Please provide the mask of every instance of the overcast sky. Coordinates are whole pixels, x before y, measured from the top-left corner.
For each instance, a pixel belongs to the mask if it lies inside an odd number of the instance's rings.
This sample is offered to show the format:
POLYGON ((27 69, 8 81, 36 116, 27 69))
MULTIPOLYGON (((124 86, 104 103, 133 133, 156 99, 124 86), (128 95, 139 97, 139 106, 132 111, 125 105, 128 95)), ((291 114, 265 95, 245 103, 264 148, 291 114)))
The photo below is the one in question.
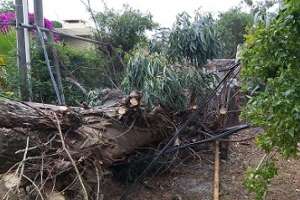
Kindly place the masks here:
MULTIPOLYGON (((106 0, 107 7, 118 9, 122 8, 122 4, 127 4, 134 8, 139 9, 144 12, 151 12, 153 16, 154 21, 158 22, 163 26, 171 26, 175 19, 176 14, 180 12, 185 11, 192 13, 199 7, 204 12, 209 11, 217 14, 218 12, 227 10, 230 8, 239 4, 240 0, 106 0)), ((44 16, 52 20, 57 20, 61 21, 65 19, 81 19, 88 20, 89 16, 80 0, 44 0, 44 16)), ((101 0, 91 0, 93 9, 95 10, 99 10, 103 9, 103 5, 101 0)), ((29 4, 32 4, 32 0, 29 0, 29 4)))

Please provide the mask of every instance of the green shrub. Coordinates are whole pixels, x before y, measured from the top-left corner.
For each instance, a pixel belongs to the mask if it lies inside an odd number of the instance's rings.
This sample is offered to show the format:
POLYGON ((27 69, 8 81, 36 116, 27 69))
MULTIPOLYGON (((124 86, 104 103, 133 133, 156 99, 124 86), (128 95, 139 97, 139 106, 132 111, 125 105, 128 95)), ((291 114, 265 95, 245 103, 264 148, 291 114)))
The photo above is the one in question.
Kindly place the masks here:
MULTIPOLYGON (((285 7, 280 11, 278 16, 268 26, 260 25, 255 28, 247 35, 245 48, 243 54, 243 61, 242 78, 244 83, 243 88, 249 91, 253 94, 245 109, 242 114, 244 118, 250 121, 253 125, 263 127, 265 132, 257 138, 258 144, 268 153, 272 151, 278 151, 285 157, 296 157, 299 151, 297 145, 300 141, 300 72, 299 68, 300 48, 300 2, 297 0, 286 0, 285 7)), ((258 189, 258 196, 261 197, 262 191, 267 189, 262 182, 262 188, 258 189)), ((252 192, 253 189, 248 187, 252 192)))
MULTIPOLYGON (((65 97, 67 105, 73 105, 85 99, 85 96, 80 89, 73 84, 67 81, 66 77, 73 77, 88 91, 95 88, 102 87, 107 87, 111 86, 111 83, 106 72, 106 68, 105 59, 103 59, 102 54, 92 49, 79 50, 59 44, 55 45, 56 50, 57 49, 59 57, 65 97)), ((33 96, 33 101, 39 102, 52 103, 56 103, 56 98, 44 57, 43 52, 33 42, 31 50, 31 72, 33 96)), ((18 93, 19 83, 16 53, 15 47, 10 52, 8 56, 8 61, 5 70, 6 74, 5 79, 7 88, 3 91, 8 91, 13 92, 17 97, 18 93)), ((52 58, 52 54, 48 51, 50 58, 52 58)))
POLYGON ((100 39, 104 41, 109 42, 116 48, 120 48, 123 52, 128 52, 134 48, 136 44, 147 40, 145 34, 146 30, 152 30, 157 24, 153 22, 151 14, 145 14, 138 10, 129 7, 129 6, 125 5, 122 10, 118 10, 110 9, 106 8, 103 12, 96 13, 96 26, 98 27, 100 39))
POLYGON ((0 62, 0 89, 2 93, 11 97, 18 95, 18 92, 14 90, 15 86, 17 83, 17 79, 18 75, 16 65, 10 65, 10 64, 13 60, 15 64, 16 63, 15 58, 16 60, 16 34, 14 30, 10 30, 10 31, 3 33, 5 32, 0 32, 0 58, 2 62, 1 64, 0 62))
POLYGON ((261 166, 257 169, 252 169, 250 168, 247 170, 246 177, 244 184, 249 190, 249 191, 257 193, 256 194, 256 200, 260 200, 263 199, 266 194, 267 188, 270 183, 272 178, 276 175, 277 175, 277 169, 274 163, 275 162, 266 162, 261 166))
MULTIPOLYGON (((110 83, 106 73, 106 64, 102 54, 93 49, 88 49, 80 50, 58 44, 54 46, 57 50, 62 74, 62 78, 66 103, 69 105, 73 105, 85 99, 85 94, 76 86, 67 80, 67 77, 75 78, 76 81, 88 91, 95 88, 111 86, 111 83, 110 83)), ((49 75, 44 59, 43 55, 41 51, 37 49, 33 49, 32 57, 32 81, 34 98, 36 101, 53 102, 56 98, 54 94, 53 87, 50 81, 49 75)))
POLYGON ((234 8, 221 14, 220 12, 219 18, 217 21, 217 34, 221 44, 221 53, 220 57, 223 58, 235 58, 236 52, 236 51, 238 44, 242 44, 244 41, 244 36, 246 33, 246 28, 251 26, 253 23, 253 18, 250 14, 243 12, 238 8, 234 8))
POLYGON ((250 120, 254 125, 261 126, 265 129, 266 134, 259 139, 263 147, 277 147, 283 155, 288 156, 296 155, 297 151, 297 144, 300 140, 300 125, 299 121, 300 109, 300 92, 299 88, 300 80, 299 66, 300 48, 300 5, 299 10, 289 7, 288 3, 286 8, 282 10, 277 18, 269 26, 265 27, 260 26, 250 33, 246 38, 246 47, 243 56, 243 60, 244 67, 242 71, 242 75, 245 84, 244 88, 251 90, 258 86, 256 94, 249 102, 244 112, 244 116, 250 120))

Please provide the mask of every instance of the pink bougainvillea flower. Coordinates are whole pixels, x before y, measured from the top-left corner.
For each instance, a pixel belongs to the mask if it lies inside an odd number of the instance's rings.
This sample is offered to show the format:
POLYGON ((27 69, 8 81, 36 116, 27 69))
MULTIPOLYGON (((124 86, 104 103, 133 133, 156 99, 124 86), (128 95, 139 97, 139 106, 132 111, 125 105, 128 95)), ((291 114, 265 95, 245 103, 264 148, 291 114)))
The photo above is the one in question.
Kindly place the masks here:
POLYGON ((0 13, 0 32, 4 32, 4 33, 8 31, 9 29, 10 23, 14 21, 15 21, 15 13, 13 12, 4 12, 0 13))
MULTIPOLYGON (((12 23, 15 22, 16 18, 16 16, 14 12, 8 11, 10 12, 4 12, 0 13, 0 32, 4 33, 8 32, 12 23)), ((44 24, 45 28, 51 29, 50 30, 54 28, 53 23, 48 19, 44 18, 44 24)), ((34 23, 34 15, 33 13, 29 13, 29 23, 33 25, 34 23)), ((58 35, 55 34, 54 37, 55 37, 55 41, 58 41, 59 39, 58 35)))

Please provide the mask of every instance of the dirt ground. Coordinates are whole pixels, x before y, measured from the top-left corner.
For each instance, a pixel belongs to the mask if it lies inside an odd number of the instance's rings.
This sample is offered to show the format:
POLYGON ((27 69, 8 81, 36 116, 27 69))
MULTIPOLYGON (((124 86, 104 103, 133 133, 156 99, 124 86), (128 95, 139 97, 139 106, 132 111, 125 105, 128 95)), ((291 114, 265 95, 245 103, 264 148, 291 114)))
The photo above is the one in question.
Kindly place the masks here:
MULTIPOLYGON (((197 155, 193 161, 184 162, 180 164, 167 173, 162 175, 146 179, 143 185, 136 188, 131 194, 129 199, 134 200, 212 200, 213 161, 212 152, 205 152, 197 155)), ((254 139, 249 139, 262 130, 253 128, 242 132, 230 138, 241 142, 231 142, 229 146, 229 156, 227 160, 222 160, 220 176, 221 186, 220 200, 250 200, 254 199, 253 195, 248 193, 242 185, 245 171, 250 166, 255 167, 263 156, 263 152, 256 147, 254 143, 254 139)), ((300 160, 284 160, 277 157, 279 169, 279 175, 273 180, 267 195, 267 200, 300 200, 300 160)), ((117 200, 124 191, 126 186, 117 182, 103 184, 107 195, 103 196, 105 200, 117 200)))

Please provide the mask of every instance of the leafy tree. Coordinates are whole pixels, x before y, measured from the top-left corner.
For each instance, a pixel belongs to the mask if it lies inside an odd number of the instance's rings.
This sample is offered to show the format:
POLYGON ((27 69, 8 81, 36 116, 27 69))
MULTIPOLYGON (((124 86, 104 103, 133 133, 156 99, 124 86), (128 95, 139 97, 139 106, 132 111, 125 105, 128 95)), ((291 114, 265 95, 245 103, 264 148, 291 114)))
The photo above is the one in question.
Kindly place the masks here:
MULTIPOLYGON (((68 80, 72 79, 76 81, 87 91, 97 88, 106 87, 112 87, 107 74, 107 61, 103 55, 98 52, 91 49, 83 49, 85 50, 76 49, 66 46, 60 44, 56 44, 55 47, 57 49, 60 62, 60 65, 62 69, 62 73, 64 90, 67 105, 78 105, 78 101, 79 102, 85 99, 85 94, 79 89, 80 88, 68 80)), ((41 101, 52 102, 56 100, 49 77, 49 74, 45 65, 43 56, 40 51, 33 50, 32 66, 33 88, 34 97, 36 101, 41 101)))
MULTIPOLYGON (((243 113, 244 118, 249 120, 253 124, 264 128, 265 133, 258 137, 258 145, 262 147, 268 153, 275 150, 279 152, 286 157, 295 157, 299 151, 296 146, 300 141, 300 73, 299 67, 300 49, 300 2, 297 0, 286 0, 285 5, 276 18, 269 26, 259 25, 247 35, 245 48, 242 61, 243 63, 242 77, 244 81, 244 88, 254 94, 243 113)), ((261 194, 260 187, 255 191, 261 194)))
POLYGON ((203 15, 198 12, 196 13, 194 18, 193 18, 185 12, 178 15, 175 23, 170 33, 168 44, 168 51, 167 53, 171 61, 182 63, 189 63, 194 65, 199 66, 206 63, 208 59, 214 58, 218 55, 219 45, 217 38, 216 32, 214 26, 214 20, 210 14, 203 15))
POLYGON ((109 9, 107 8, 102 12, 97 13, 95 17, 101 40, 111 43, 115 48, 121 48, 124 52, 128 52, 133 49, 135 45, 141 42, 146 40, 145 31, 154 29, 153 28, 157 25, 153 22, 151 14, 144 14, 137 10, 131 8, 127 6, 124 6, 123 10, 117 11, 113 9, 109 9))
MULTIPOLYGON (((68 105, 77 105, 80 101, 85 99, 85 94, 75 85, 71 82, 69 78, 73 78, 85 88, 87 92, 92 89, 102 87, 110 87, 111 85, 107 76, 106 69, 106 61, 102 55, 93 50, 80 50, 59 44, 55 44, 55 48, 57 49, 60 61, 60 65, 62 70, 62 74, 65 98, 68 105)), ((33 43, 31 49, 31 71, 33 95, 33 101, 39 102, 52 103, 56 103, 56 98, 46 65, 43 53, 36 47, 36 43, 33 43)), ((16 98, 18 95, 19 81, 18 74, 19 74, 16 66, 16 49, 15 48, 9 52, 6 66, 4 67, 5 73, 3 77, 5 81, 5 88, 1 88, 1 92, 11 92, 16 98)), ((50 51, 49 57, 52 58, 50 51)))
POLYGON ((168 45, 170 33, 170 29, 168 28, 159 28, 155 30, 153 35, 152 36, 151 40, 149 42, 149 48, 150 52, 155 53, 153 52, 160 53, 166 55, 168 50, 168 45))
POLYGON ((55 28, 62 28, 62 23, 58 21, 52 21, 54 29, 55 28))
POLYGON ((269 9, 270 8, 276 4, 280 4, 281 5, 283 0, 262 0, 253 2, 252 0, 244 0, 243 2, 250 8, 250 12, 254 19, 254 23, 257 24, 259 23, 268 24, 275 18, 278 13, 274 12, 270 12, 268 11, 269 9))
POLYGON ((13 1, 11 0, 0 0, 0 12, 14 11, 15 10, 15 6, 13 1))
POLYGON ((217 23, 217 29, 218 37, 220 41, 221 45, 221 53, 220 57, 225 58, 234 58, 236 53, 236 49, 238 45, 244 42, 244 36, 246 33, 246 28, 251 26, 253 22, 253 18, 250 14, 243 12, 238 8, 234 8, 227 11, 225 12, 220 14, 217 23))

